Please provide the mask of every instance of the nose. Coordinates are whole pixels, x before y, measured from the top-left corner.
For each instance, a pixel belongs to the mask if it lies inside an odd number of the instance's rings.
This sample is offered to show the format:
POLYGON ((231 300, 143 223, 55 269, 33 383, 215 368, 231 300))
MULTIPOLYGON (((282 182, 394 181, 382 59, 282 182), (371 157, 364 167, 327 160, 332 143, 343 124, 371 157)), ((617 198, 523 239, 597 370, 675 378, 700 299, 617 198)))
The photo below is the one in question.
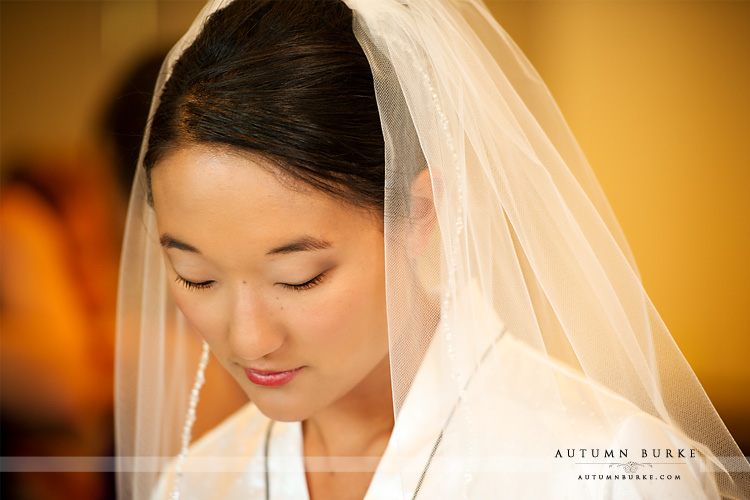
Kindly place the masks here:
POLYGON ((248 361, 258 360, 274 352, 284 343, 285 335, 278 320, 262 298, 246 284, 242 284, 236 293, 231 316, 229 337, 232 350, 239 357, 248 361))

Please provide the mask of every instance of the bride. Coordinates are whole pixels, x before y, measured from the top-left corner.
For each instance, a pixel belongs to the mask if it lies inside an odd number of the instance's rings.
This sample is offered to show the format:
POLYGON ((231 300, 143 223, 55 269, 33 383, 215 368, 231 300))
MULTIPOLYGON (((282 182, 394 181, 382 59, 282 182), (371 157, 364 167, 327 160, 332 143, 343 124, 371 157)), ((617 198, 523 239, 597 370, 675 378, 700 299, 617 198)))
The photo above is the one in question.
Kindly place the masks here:
POLYGON ((119 483, 121 498, 223 499, 648 498, 748 498, 748 466, 645 294, 627 244, 585 160, 537 73, 478 0, 439 0, 235 0, 210 3, 165 61, 131 201, 120 283, 118 394, 119 483), (251 400, 198 441, 190 443, 210 352, 251 400))

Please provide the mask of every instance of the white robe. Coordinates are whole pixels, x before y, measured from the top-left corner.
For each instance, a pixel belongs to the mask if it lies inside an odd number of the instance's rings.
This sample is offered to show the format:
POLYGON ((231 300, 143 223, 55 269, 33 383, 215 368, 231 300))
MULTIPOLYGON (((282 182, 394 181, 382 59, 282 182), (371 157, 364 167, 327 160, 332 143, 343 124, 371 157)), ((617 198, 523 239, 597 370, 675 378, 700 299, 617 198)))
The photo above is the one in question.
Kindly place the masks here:
MULTIPOLYGON (((480 367, 466 390, 465 399, 481 398, 491 390, 494 397, 474 401, 488 401, 479 414, 465 415, 459 409, 446 426, 449 409, 438 407, 429 395, 440 393, 445 363, 432 342, 396 422, 391 437, 363 500, 411 499, 441 429, 445 427, 444 435, 421 486, 417 499, 601 499, 720 499, 711 475, 703 473, 701 458, 689 458, 689 447, 676 430, 636 408, 632 403, 605 389, 595 387, 564 365, 553 363, 507 333, 498 340, 491 353, 500 357, 488 368, 480 367), (467 453, 465 435, 451 432, 453 423, 470 417, 480 448, 467 453), (566 393, 565 401, 578 401, 574 406, 565 408, 566 419, 555 418, 545 407, 547 402, 559 397, 557 390, 566 393), (596 408, 608 407, 606 419, 596 408), (614 457, 604 457, 605 450, 612 450, 614 457), (682 448, 688 457, 676 457, 682 448), (637 470, 628 473, 628 461, 637 470), (475 471, 467 477, 465 465, 475 471), (652 456, 654 448, 661 454, 657 459, 652 456), (622 457, 619 450, 627 450, 628 456, 622 457), (666 458, 667 448, 675 456, 666 458), (645 447, 650 456, 641 457, 645 447)), ((262 500, 266 498, 266 436, 270 422, 253 404, 248 404, 190 447, 180 488, 180 500, 262 500)), ((305 478, 301 422, 274 422, 268 448, 269 483, 272 500, 309 500, 305 478)), ((152 499, 167 499, 174 480, 172 472, 163 475, 152 499)))

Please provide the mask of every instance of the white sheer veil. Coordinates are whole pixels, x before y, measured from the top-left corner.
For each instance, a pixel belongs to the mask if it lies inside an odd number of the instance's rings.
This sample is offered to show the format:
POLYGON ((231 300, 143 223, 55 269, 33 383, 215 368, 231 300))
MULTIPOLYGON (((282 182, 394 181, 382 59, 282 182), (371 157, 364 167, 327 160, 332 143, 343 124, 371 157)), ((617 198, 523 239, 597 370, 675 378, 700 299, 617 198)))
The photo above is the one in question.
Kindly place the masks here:
MULTIPOLYGON (((602 392, 614 394, 671 428, 704 457, 704 465, 715 477, 720 494, 728 498, 748 498, 750 469, 644 291, 628 245, 587 162, 543 82, 526 58, 478 0, 345 0, 355 16, 353 30, 371 65, 386 148, 385 231, 388 316, 394 409, 397 418, 411 388, 415 371, 430 343, 444 360, 440 394, 430 395, 445 412, 461 401, 461 409, 450 422, 451 429, 466 441, 465 455, 483 458, 488 452, 474 424, 475 416, 494 409, 500 395, 488 392, 481 398, 468 398, 465 388, 475 370, 490 371, 501 360, 496 350, 487 349, 486 333, 502 321, 503 331, 549 362, 536 381, 554 388, 556 397, 539 401, 536 410, 561 423, 562 434, 576 436, 587 431, 570 417, 569 408, 579 403, 580 391, 566 391, 553 367, 563 364, 590 387, 598 419, 616 429, 619 416, 602 392), (419 259, 411 256, 403 238, 413 221, 406 216, 412 179, 423 166, 430 171, 437 224, 433 237, 419 259), (440 300, 426 307, 422 298, 425 289, 439 290, 440 300)), ((161 471, 178 453, 201 343, 169 298, 153 210, 147 203, 145 174, 140 164, 130 202, 121 268, 119 297, 116 389, 119 489, 121 498, 147 498, 161 471)), ((207 16, 230 1, 210 2, 165 61, 151 113, 173 63, 198 34, 207 16)), ((477 461, 463 461, 468 490, 477 461)))

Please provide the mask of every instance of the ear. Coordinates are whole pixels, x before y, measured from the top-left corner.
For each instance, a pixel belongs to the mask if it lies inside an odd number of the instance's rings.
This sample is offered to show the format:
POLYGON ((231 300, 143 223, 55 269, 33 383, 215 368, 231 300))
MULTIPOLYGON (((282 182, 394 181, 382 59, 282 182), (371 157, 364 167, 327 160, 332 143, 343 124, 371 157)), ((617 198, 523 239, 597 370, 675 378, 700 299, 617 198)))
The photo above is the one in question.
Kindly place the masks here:
POLYGON ((415 258, 420 256, 425 250, 428 244, 437 219, 435 208, 432 186, 432 181, 429 169, 423 169, 413 180, 411 186, 411 207, 409 217, 410 223, 407 236, 407 254, 409 258, 415 258))

